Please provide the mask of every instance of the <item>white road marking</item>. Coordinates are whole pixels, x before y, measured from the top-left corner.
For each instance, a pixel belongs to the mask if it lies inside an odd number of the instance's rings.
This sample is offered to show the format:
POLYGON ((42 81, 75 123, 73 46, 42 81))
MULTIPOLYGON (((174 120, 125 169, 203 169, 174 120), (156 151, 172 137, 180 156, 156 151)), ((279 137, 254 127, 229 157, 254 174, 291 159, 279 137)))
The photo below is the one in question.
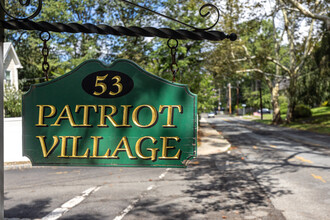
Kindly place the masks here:
POLYGON ((77 196, 63 204, 62 205, 60 208, 57 208, 50 213, 46 216, 41 219, 43 220, 54 220, 58 219, 71 209, 76 206, 88 197, 88 196, 97 191, 101 188, 97 186, 94 187, 92 187, 86 190, 79 196, 77 196))
POLYGON ((167 168, 166 171, 159 176, 159 179, 163 179, 171 168, 167 168))
MULTIPOLYGON (((113 219, 116 220, 122 220, 126 214, 128 214, 135 206, 144 196, 147 193, 143 192, 139 197, 139 198, 136 199, 131 202, 130 205, 129 205, 120 213, 121 214, 117 216, 113 219)), ((167 168, 164 173, 162 173, 159 177, 160 180, 163 179, 171 168, 167 168)), ((147 189, 147 191, 151 191, 155 186, 156 185, 150 185, 147 189)))
POLYGON ((133 200, 129 206, 124 209, 121 213, 121 215, 115 217, 114 220, 120 220, 128 213, 133 209, 135 205, 140 199, 140 198, 133 200))
POLYGON ((152 185, 148 187, 147 190, 148 191, 152 190, 155 186, 156 185, 152 185))

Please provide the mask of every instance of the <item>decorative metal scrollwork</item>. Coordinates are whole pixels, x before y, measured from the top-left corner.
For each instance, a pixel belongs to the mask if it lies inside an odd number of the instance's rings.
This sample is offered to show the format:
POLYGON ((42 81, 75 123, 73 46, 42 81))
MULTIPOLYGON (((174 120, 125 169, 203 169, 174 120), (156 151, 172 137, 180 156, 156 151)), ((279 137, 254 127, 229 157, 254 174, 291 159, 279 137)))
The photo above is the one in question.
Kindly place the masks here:
POLYGON ((157 12, 150 9, 134 3, 130 2, 126 0, 119 0, 121 1, 134 6, 142 9, 153 13, 157 15, 168 19, 176 22, 193 29, 197 31, 204 31, 209 30, 215 26, 218 22, 220 17, 220 13, 218 8, 214 5, 209 3, 205 4, 200 8, 199 13, 203 18, 207 17, 210 13, 210 10, 204 14, 202 11, 204 10, 202 9, 209 7, 213 9, 217 12, 217 18, 215 23, 209 27, 207 28, 197 28, 191 25, 187 24, 183 22, 173 18, 157 12))
POLYGON ((210 7, 216 10, 217 14, 217 18, 215 23, 209 27, 207 28, 202 29, 196 28, 196 30, 203 30, 201 31, 209 30, 216 26, 216 25, 218 22, 220 17, 220 13, 218 8, 214 5, 209 3, 208 4, 204 4, 200 9, 199 12, 200 16, 204 17, 204 18, 210 14, 210 11, 206 12, 208 13, 203 14, 202 11, 204 8, 209 7, 210 7))
MULTIPOLYGON (((33 19, 34 18, 41 12, 42 6, 42 0, 38 0, 38 5, 35 11, 32 15, 25 17, 17 17, 11 14, 6 10, 5 6, 1 0, 0 2, 0 6, 1 8, 5 13, 7 15, 11 18, 17 20, 33 19)), ((20 5, 26 7, 30 6, 31 4, 31 0, 19 0, 20 5)))

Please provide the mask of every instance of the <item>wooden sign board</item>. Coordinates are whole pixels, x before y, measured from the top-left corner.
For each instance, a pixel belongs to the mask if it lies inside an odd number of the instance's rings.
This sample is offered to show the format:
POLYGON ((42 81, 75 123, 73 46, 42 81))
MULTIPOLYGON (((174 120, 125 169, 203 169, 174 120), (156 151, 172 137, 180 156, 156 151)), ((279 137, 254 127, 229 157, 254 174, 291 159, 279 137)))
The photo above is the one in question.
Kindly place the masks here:
POLYGON ((117 60, 108 66, 97 60, 90 60, 83 63, 70 72, 49 82, 33 85, 23 97, 23 155, 29 157, 33 165, 68 166, 103 166, 156 167, 185 167, 188 161, 197 156, 197 96, 189 91, 188 86, 170 82, 147 72, 134 63, 128 60, 117 60))

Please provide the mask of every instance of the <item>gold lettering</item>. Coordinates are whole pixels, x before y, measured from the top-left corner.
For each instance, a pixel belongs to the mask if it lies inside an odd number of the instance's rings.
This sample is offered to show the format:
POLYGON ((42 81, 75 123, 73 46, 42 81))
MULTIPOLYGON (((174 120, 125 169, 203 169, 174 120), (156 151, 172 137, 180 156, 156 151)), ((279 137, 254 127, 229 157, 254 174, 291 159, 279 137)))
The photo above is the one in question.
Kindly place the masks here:
POLYGON ((88 158, 90 150, 88 147, 84 155, 80 156, 77 155, 78 147, 78 139, 83 138, 80 136, 71 136, 69 137, 73 139, 72 154, 73 155, 69 157, 71 158, 88 158))
POLYGON ((45 127, 49 125, 45 124, 44 123, 44 118, 50 118, 54 116, 56 112, 56 108, 52 105, 37 105, 38 108, 39 106, 39 111, 38 124, 36 124, 36 126, 45 127), (50 108, 51 112, 47 115, 44 115, 45 111, 45 107, 46 107, 50 108))
POLYGON ((122 108, 123 106, 123 120, 122 125, 117 126, 120 127, 130 127, 132 126, 128 124, 129 122, 128 123, 129 108, 133 107, 131 106, 133 105, 121 105, 122 108))
POLYGON ((168 128, 175 128, 176 126, 177 125, 173 125, 173 120, 174 116, 173 118, 174 113, 173 115, 174 108, 177 108, 180 114, 181 112, 182 114, 182 106, 180 105, 160 105, 159 112, 162 113, 165 108, 168 108, 167 115, 167 124, 165 125, 163 125, 163 127, 168 128))
POLYGON ((76 113, 81 109, 79 108, 83 108, 83 124, 78 126, 89 127, 93 126, 90 124, 89 123, 89 108, 93 108, 96 113, 98 110, 96 105, 76 105, 75 113, 76 111, 76 113))
POLYGON ((96 79, 95 84, 95 88, 97 87, 101 87, 102 91, 100 92, 94 91, 93 95, 97 95, 98 96, 104 93, 105 91, 106 93, 107 88, 106 84, 102 82, 98 82, 101 81, 102 81, 106 79, 108 75, 108 74, 104 76, 97 76, 96 79))
POLYGON ((70 124, 72 127, 76 127, 78 126, 74 121, 70 108, 70 106, 69 105, 65 105, 65 106, 60 114, 57 119, 55 123, 50 126, 61 126, 60 122, 64 119, 68 119, 70 123, 70 124), (64 116, 65 113, 68 116, 64 116))
POLYGON ((149 136, 144 136, 146 137, 141 137, 136 143, 135 149, 136 151, 137 156, 141 158, 142 159, 146 160, 151 159, 153 161, 155 161, 157 156, 157 151, 160 149, 156 148, 147 148, 148 151, 151 151, 151 156, 147 157, 142 154, 141 149, 141 144, 144 140, 149 139, 151 139, 153 144, 154 144, 158 141, 153 137, 149 136))
POLYGON ((83 138, 80 136, 58 136, 60 137, 62 141, 61 150, 61 155, 57 157, 62 158, 88 158, 90 150, 88 148, 85 153, 85 154, 81 156, 77 155, 78 151, 78 139, 83 138), (67 140, 69 139, 73 139, 72 150, 72 155, 70 156, 67 155, 67 140))
POLYGON ((136 107, 133 112, 132 119, 135 125, 139 126, 137 127, 145 128, 152 127, 156 122, 158 118, 158 114, 156 109, 153 106, 149 105, 141 105, 137 107, 136 107), (146 107, 150 109, 152 114, 152 117, 150 123, 147 125, 141 125, 138 119, 138 115, 141 109, 146 107))
POLYGON ((67 158, 70 157, 66 155, 67 151, 66 147, 67 145, 67 138, 70 138, 70 136, 60 136, 61 140, 62 140, 61 151, 61 155, 57 157, 62 158, 67 158))
POLYGON ((116 121, 111 117, 117 113, 117 109, 116 106, 112 105, 99 105, 100 109, 101 107, 100 118, 100 125, 99 123, 98 127, 107 127, 109 126, 105 124, 105 118, 106 118, 111 122, 114 127, 119 127, 119 126, 116 122, 116 121), (112 112, 110 114, 106 115, 106 110, 107 108, 111 108, 112 112))
POLYGON ((118 151, 126 151, 127 155, 130 159, 137 159, 137 157, 133 156, 131 150, 126 136, 124 136, 119 143, 110 158, 116 159, 120 158, 116 155, 120 152, 118 151), (121 148, 122 145, 124 145, 124 148, 121 148))
POLYGON ((38 138, 40 142, 44 158, 47 158, 51 152, 55 149, 59 141, 59 138, 57 136, 53 136, 53 141, 54 139, 52 147, 51 147, 48 152, 47 149, 45 142, 45 136, 36 136, 36 138, 38 138))
POLYGON ((115 81, 117 82, 112 85, 115 86, 119 89, 117 90, 119 91, 115 92, 110 91, 109 94, 113 96, 114 96, 122 92, 123 88, 123 85, 119 82, 121 81, 121 77, 119 76, 115 76, 111 79, 113 80, 117 80, 115 81))
POLYGON ((176 136, 177 137, 161 137, 159 138, 163 139, 163 146, 162 153, 162 157, 158 158, 161 159, 179 159, 181 152, 180 148, 174 157, 168 157, 167 154, 168 152, 167 151, 168 149, 172 149, 176 147, 172 146, 168 146, 168 140, 171 140, 172 139, 178 142, 180 141, 180 138, 176 136))
POLYGON ((103 138, 102 136, 91 136, 91 137, 93 140, 93 155, 89 158, 102 159, 111 158, 109 157, 110 153, 110 149, 108 149, 104 156, 98 156, 99 140, 103 138))

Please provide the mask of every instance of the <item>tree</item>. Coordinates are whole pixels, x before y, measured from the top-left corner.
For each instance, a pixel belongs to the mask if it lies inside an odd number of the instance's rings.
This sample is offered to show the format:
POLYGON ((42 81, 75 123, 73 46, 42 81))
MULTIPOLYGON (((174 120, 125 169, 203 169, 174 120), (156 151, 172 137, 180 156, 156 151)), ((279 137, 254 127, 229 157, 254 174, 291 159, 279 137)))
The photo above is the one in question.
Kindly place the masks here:
POLYGON ((298 99, 301 103, 299 104, 306 104, 312 107, 315 107, 326 101, 330 100, 330 70, 329 66, 330 60, 330 44, 329 32, 325 32, 321 41, 316 44, 315 49, 312 54, 313 59, 309 59, 306 63, 305 67, 302 70, 302 75, 298 79, 299 86, 298 87, 298 99))
MULTIPOLYGON (((273 56, 277 63, 281 61, 280 52, 281 54, 280 42, 277 37, 281 34, 275 29, 275 20, 273 15, 272 19, 258 21, 251 21, 253 24, 253 31, 249 30, 246 35, 243 39, 246 43, 241 46, 244 48, 245 53, 245 57, 237 60, 231 60, 234 62, 249 61, 241 70, 235 71, 238 73, 251 73, 255 75, 255 79, 261 80, 265 79, 267 85, 269 89, 273 112, 272 124, 278 124, 282 123, 280 108, 279 97, 279 86, 284 77, 283 77, 281 72, 279 66, 269 62, 265 57, 273 56)), ((250 24, 242 24, 245 25, 252 25, 250 24)))
POLYGON ((298 36, 299 32, 302 22, 298 14, 292 11, 290 13, 285 6, 283 0, 278 1, 281 10, 284 22, 283 23, 285 32, 287 37, 289 49, 289 63, 279 63, 271 57, 267 57, 267 59, 273 62, 277 65, 284 71, 285 71, 290 79, 290 84, 288 90, 288 108, 286 120, 289 124, 293 119, 293 113, 295 106, 297 102, 297 82, 298 78, 301 74, 301 71, 305 64, 308 58, 312 52, 315 46, 316 41, 314 36, 314 18, 309 23, 309 30, 307 34, 301 38, 301 36, 298 36))
MULTIPOLYGON (((241 20, 249 16, 258 16, 254 13, 260 9, 260 3, 253 5, 246 4, 242 5, 239 1, 228 1, 226 11, 222 10, 225 18, 223 22, 226 31, 234 29, 240 34, 240 38, 237 42, 221 44, 209 55, 209 67, 219 79, 236 84, 236 80, 244 79, 252 83, 257 80, 263 80, 265 79, 272 95, 271 96, 274 111, 273 118, 273 123, 277 124, 281 122, 278 97, 279 89, 279 83, 282 78, 281 73, 275 65, 268 62, 264 57, 277 54, 277 60, 280 52, 279 43, 275 40, 274 36, 278 37, 279 33, 274 30, 272 20, 261 18, 256 18, 240 23, 241 20), (245 13, 240 12, 244 8, 245 13)), ((249 88, 243 88, 243 91, 250 91, 243 96, 250 105, 258 108, 260 107, 253 104, 259 100, 252 101, 250 93, 254 91, 249 88)))

